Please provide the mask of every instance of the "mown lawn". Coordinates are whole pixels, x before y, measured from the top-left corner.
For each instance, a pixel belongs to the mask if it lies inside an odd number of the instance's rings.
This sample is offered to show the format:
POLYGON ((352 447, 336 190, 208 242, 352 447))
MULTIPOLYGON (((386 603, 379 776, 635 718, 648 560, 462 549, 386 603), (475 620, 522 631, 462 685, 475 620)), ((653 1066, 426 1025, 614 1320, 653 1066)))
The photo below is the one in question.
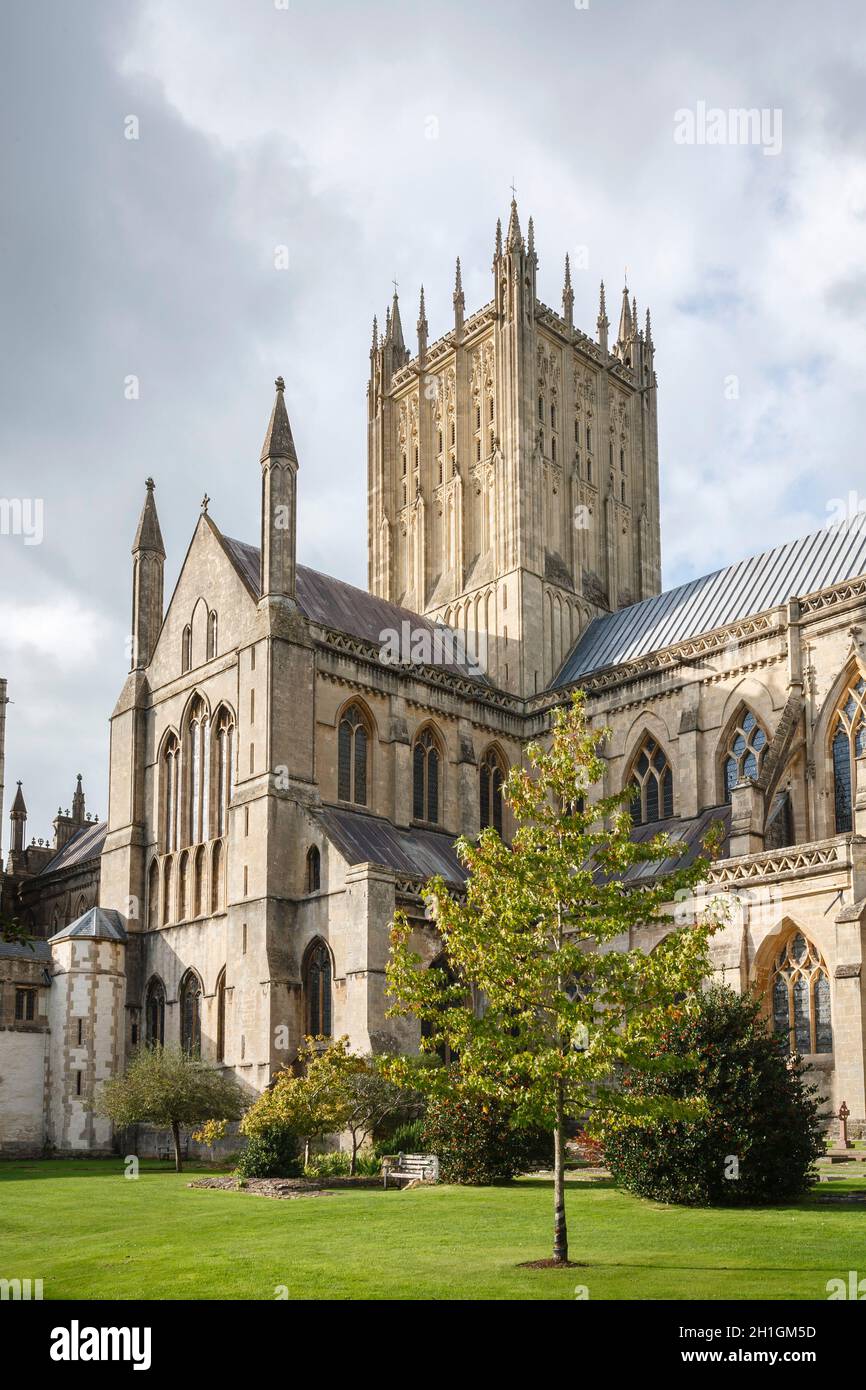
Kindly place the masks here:
MULTIPOLYGON (((505 1188, 471 1189, 437 1187, 398 1192, 340 1190, 320 1197, 282 1201, 236 1192, 189 1189, 194 1171, 177 1176, 164 1165, 144 1162, 138 1180, 125 1179, 120 1161, 55 1161, 0 1164, 0 1277, 43 1278, 45 1299, 274 1299, 277 1286, 287 1286, 289 1299, 574 1299, 576 1285, 586 1285, 590 1299, 826 1299, 826 1281, 863 1266, 864 1207, 820 1205, 813 1198, 788 1208, 702 1211, 661 1206, 629 1197, 602 1183, 568 1183, 567 1204, 572 1256, 586 1267, 564 1271, 521 1269, 519 1263, 549 1255, 552 1197, 548 1181, 525 1179, 505 1188)), ((856 1179, 821 1186, 821 1194, 864 1185, 856 1179)))

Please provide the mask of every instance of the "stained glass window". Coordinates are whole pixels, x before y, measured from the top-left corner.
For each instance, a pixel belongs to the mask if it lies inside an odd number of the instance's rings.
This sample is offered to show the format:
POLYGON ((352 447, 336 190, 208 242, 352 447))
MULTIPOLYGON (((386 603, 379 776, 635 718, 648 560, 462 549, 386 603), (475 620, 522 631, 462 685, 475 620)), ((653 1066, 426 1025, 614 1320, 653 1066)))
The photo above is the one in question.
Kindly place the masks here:
POLYGON ((853 827, 853 807, 856 794, 856 767, 855 760, 866 748, 866 681, 859 677, 855 684, 849 688, 837 716, 832 743, 832 753, 834 776, 834 794, 835 828, 837 834, 848 833, 853 827))
POLYGON ((491 826, 501 835, 503 822, 502 813, 502 789, 504 781, 504 771, 498 756, 491 749, 482 760, 480 771, 480 825, 482 829, 491 826))
POLYGON ((732 788, 742 781, 756 781, 759 775, 768 744, 768 737, 752 711, 744 708, 739 717, 730 739, 724 765, 726 801, 730 801, 732 788))
POLYGON ((322 941, 317 941, 309 950, 306 959, 304 975, 304 991, 306 1003, 306 1028, 309 1035, 314 1037, 321 1036, 330 1037, 332 1032, 332 974, 330 953, 322 941))
POLYGON ((439 765, 440 755, 436 741, 430 729, 425 729, 417 740, 413 752, 413 815, 416 820, 425 820, 431 823, 439 823, 439 765))
POLYGON ((367 773, 368 739, 367 728, 360 711, 356 705, 352 705, 345 712, 340 721, 338 736, 338 799, 361 805, 367 805, 367 773))
POLYGON ((833 1052, 829 979, 822 958, 814 945, 798 932, 790 937, 776 959, 772 983, 773 1030, 783 1038, 791 1051, 802 1054, 829 1053, 833 1052))
POLYGON ((636 824, 649 823, 673 816, 673 785, 672 772, 667 758, 661 747, 652 736, 647 734, 634 766, 630 783, 639 790, 631 805, 633 819, 636 824))

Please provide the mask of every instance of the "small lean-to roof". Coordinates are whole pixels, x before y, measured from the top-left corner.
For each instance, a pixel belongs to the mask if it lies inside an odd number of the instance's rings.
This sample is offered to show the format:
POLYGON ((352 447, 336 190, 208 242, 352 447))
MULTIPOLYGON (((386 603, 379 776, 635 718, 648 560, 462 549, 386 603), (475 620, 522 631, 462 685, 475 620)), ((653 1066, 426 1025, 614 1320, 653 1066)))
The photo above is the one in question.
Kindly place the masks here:
POLYGON ((107 834, 107 822, 89 822, 75 833, 66 844, 46 865, 41 871, 42 876, 62 869, 69 868, 100 857, 107 834))
POLYGON ((439 874, 449 883, 462 884, 466 876, 454 849, 454 837, 444 832, 418 828, 399 828, 381 817, 340 807, 324 806, 314 812, 328 838, 350 865, 369 862, 391 870, 399 876, 426 879, 439 874))
MULTIPOLYGON (((296 598, 301 611, 313 623, 381 646, 384 632, 395 632, 399 639, 403 631, 402 624, 407 622, 409 632, 427 631, 431 636, 448 634, 451 629, 345 582, 299 564, 296 571, 296 598)), ((258 547, 222 535, 223 545, 251 592, 257 599, 260 593, 260 551, 258 547)), ((454 659, 440 662, 445 669, 488 685, 486 676, 460 659, 460 644, 455 643, 454 659)))
POLYGON ((68 938, 119 941, 125 943, 128 937, 120 913, 115 910, 96 907, 89 910, 49 938, 49 943, 68 938))
POLYGON ((590 622, 553 681, 553 689, 570 685, 597 671, 624 663, 781 605, 793 597, 801 598, 866 573, 866 515, 861 515, 767 551, 590 622))

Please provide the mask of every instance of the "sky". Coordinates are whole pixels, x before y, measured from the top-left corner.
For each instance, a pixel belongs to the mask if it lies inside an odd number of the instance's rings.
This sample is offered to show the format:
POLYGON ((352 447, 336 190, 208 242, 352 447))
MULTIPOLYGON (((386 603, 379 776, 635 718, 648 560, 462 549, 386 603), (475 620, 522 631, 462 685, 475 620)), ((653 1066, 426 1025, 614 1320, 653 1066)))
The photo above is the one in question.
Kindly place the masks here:
POLYGON ((9 0, 0 17, 0 303, 4 348, 0 392, 0 674, 9 680, 3 852, 12 790, 23 779, 31 836, 44 836, 83 772, 90 811, 107 814, 108 719, 127 673, 132 541, 148 475, 155 478, 170 594, 206 491, 212 516, 228 535, 258 538, 259 450, 280 373, 300 459, 298 559, 360 585, 366 583, 365 388, 373 313, 382 317, 396 277, 407 331, 424 281, 431 340, 449 329, 455 258, 461 256, 468 314, 491 298, 494 230, 516 187, 522 223, 535 216, 539 297, 558 308, 565 252, 573 262, 576 324, 594 334, 600 277, 614 322, 625 268, 641 314, 651 308, 658 378, 664 587, 823 526, 866 493, 861 443, 866 422, 866 32, 859 0, 653 0, 135 0, 9 0), (763 126, 743 140, 717 116, 743 108, 763 112, 763 126), (20 526, 5 501, 24 501, 20 526))

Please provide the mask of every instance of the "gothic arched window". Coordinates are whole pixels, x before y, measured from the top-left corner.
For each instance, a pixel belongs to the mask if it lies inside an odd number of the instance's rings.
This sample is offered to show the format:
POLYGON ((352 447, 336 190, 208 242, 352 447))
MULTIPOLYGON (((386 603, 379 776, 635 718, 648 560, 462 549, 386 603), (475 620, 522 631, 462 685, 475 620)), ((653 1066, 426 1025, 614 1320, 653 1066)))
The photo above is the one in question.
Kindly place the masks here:
POLYGON ((210 611, 208 619, 207 642, 207 650, 208 660, 217 656, 218 636, 218 619, 216 611, 210 611))
POLYGON ((192 636, 191 627, 188 625, 184 627, 182 637, 182 673, 189 671, 191 666, 191 652, 192 636))
POLYGON ((853 825, 853 810, 856 793, 856 758, 866 750, 866 683, 861 676, 846 692, 843 703, 836 716, 832 741, 832 751, 834 783, 835 832, 839 834, 851 832, 853 825))
POLYGON ((353 704, 345 711, 340 720, 338 734, 338 796, 340 800, 367 806, 368 729, 359 708, 353 704))
POLYGON ((489 750, 481 761, 479 777, 480 807, 480 828, 492 827, 501 835, 503 822, 503 805, 502 788, 506 777, 500 759, 495 751, 489 750))
POLYGON ((305 1024, 307 1034, 314 1037, 321 1036, 328 1037, 332 1036, 332 970, 330 953, 322 941, 315 941, 305 956, 303 983, 305 1006, 305 1024))
POLYGON ((441 756, 437 742, 431 730, 427 727, 416 741, 413 752, 413 818, 435 824, 439 822, 439 773, 441 756))
POLYGON ((162 829, 163 849, 168 853, 178 849, 179 839, 179 789, 180 767, 180 746, 177 737, 172 733, 165 743, 162 756, 162 771, 163 825, 162 829))
POLYGON ((210 910, 212 914, 220 912, 223 907, 223 892, 224 858, 222 842, 218 840, 213 844, 211 859, 211 877, 210 910))
POLYGON ((656 740, 649 733, 644 739, 637 757, 633 764, 629 784, 638 788, 638 792, 631 804, 633 821, 637 824, 650 823, 673 816, 673 780, 671 768, 665 753, 656 740))
POLYGON ((180 1023, 181 1043, 182 1049, 193 1056, 201 1053, 201 1011, 202 989, 201 983, 195 972, 191 970, 184 976, 180 990, 180 1023))
POLYGON ((147 1046, 151 1047, 164 1045, 165 1000, 165 991, 162 982, 154 976, 148 984, 145 1005, 145 1041, 147 1046))
POLYGON ((148 896, 147 919, 149 930, 155 930, 159 925, 159 884, 160 880, 159 865, 157 859, 152 859, 148 875, 148 896))
POLYGON ((729 739, 724 765, 725 799, 730 802, 732 788, 742 781, 757 781, 768 744, 767 735, 752 711, 745 707, 740 713, 729 739))
POLYGON ((216 989, 216 1062, 223 1062, 225 1054, 225 1019, 226 997, 226 969, 224 966, 218 977, 216 989))
POLYGON ((819 952, 800 932, 790 936, 774 963, 771 987, 774 1032, 784 1040, 792 1053, 806 1054, 833 1053, 829 976, 819 952))
POLYGON ((215 837, 223 836, 227 831, 228 809, 233 792, 234 717, 227 708, 221 707, 216 716, 216 746, 215 750, 216 770, 215 803, 213 832, 215 837))
POLYGON ((208 817, 210 772, 209 716, 204 702, 199 698, 192 703, 187 723, 186 740, 187 751, 187 844, 198 844, 207 838, 209 823, 208 817))
POLYGON ((311 846, 307 851, 306 865, 307 893, 320 891, 320 852, 316 846, 311 846))

